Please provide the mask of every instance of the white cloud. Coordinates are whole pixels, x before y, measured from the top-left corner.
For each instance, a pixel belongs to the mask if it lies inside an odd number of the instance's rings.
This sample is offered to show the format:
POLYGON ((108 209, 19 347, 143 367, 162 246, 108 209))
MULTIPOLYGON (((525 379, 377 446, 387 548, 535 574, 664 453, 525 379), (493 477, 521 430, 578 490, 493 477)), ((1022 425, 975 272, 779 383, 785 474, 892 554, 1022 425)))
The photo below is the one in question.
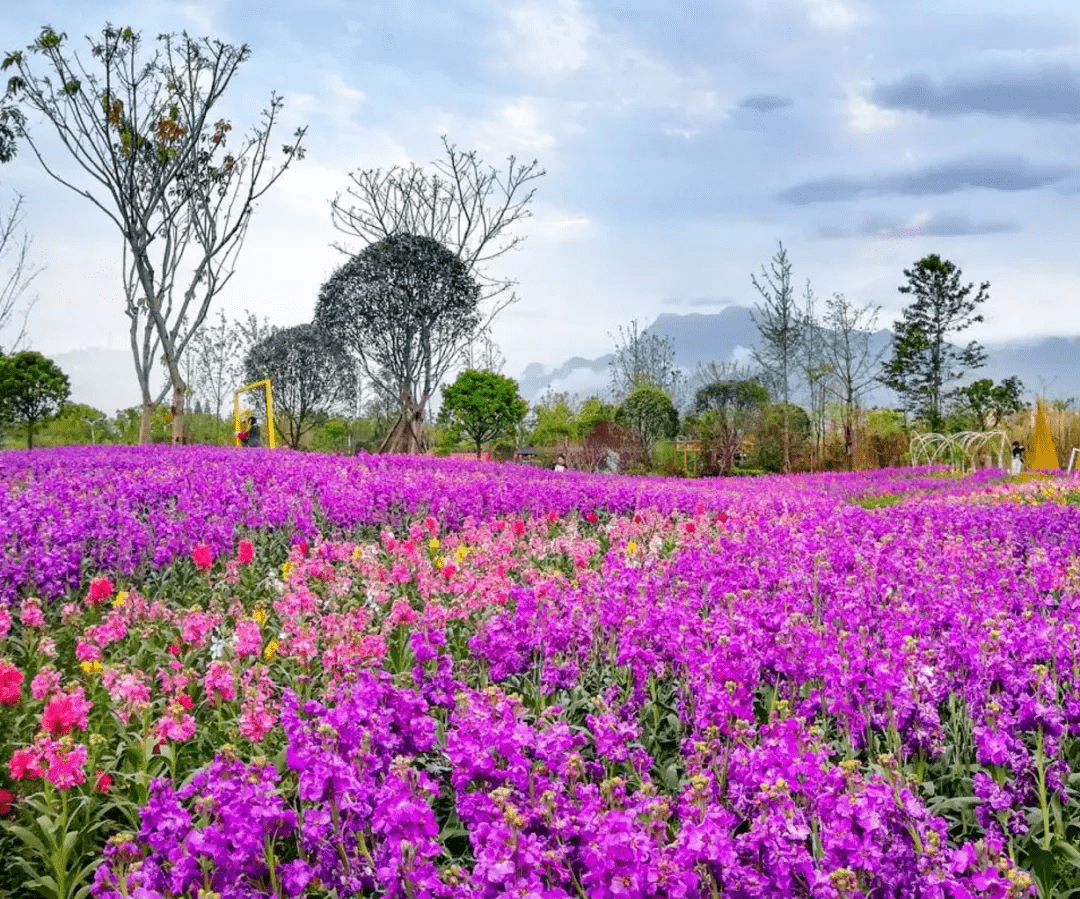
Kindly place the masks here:
POLYGON ((524 97, 502 108, 500 116, 502 127, 500 131, 510 128, 513 143, 534 150, 546 150, 552 148, 556 141, 555 134, 545 129, 541 121, 542 113, 537 102, 532 98, 524 97))
POLYGON ((803 5, 806 9, 809 20, 812 25, 822 31, 837 33, 847 32, 860 23, 862 17, 849 5, 837 0, 802 0, 803 5))
POLYGON ((844 102, 844 110, 849 130, 861 134, 870 134, 889 130, 896 127, 901 117, 900 113, 877 106, 868 97, 865 87, 860 85, 847 87, 847 96, 844 102))
POLYGON ((579 0, 556 0, 556 2, 526 2, 510 8, 507 12, 507 26, 501 37, 509 58, 517 68, 529 73, 542 76, 552 76, 580 69, 589 59, 589 35, 591 24, 581 9, 579 0))

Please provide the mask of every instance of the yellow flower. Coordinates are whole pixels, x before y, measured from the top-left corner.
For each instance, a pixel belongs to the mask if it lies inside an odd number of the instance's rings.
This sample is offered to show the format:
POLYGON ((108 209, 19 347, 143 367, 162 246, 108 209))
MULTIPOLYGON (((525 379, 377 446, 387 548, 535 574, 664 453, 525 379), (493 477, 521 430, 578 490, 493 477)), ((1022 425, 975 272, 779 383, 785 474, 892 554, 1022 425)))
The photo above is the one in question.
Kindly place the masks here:
POLYGON ((119 591, 117 594, 112 604, 114 608, 118 608, 124 604, 129 595, 129 591, 119 591))
POLYGON ((429 541, 428 545, 430 549, 435 550, 439 549, 440 545, 440 541, 436 538, 432 537, 429 541))
POLYGON ((282 575, 284 578, 288 578, 294 568, 294 564, 291 560, 285 562, 282 566, 282 575))
POLYGON ((435 568, 441 569, 446 566, 446 561, 444 557, 439 556, 434 560, 435 568))
POLYGON ((275 658, 278 651, 279 645, 278 640, 271 640, 265 648, 263 654, 266 661, 271 661, 275 658))
POLYGON ((471 552, 471 548, 463 544, 456 549, 454 556, 454 560, 457 565, 460 566, 462 562, 467 556, 471 552))
POLYGON ((632 555, 637 552, 638 546, 637 542, 633 540, 627 542, 626 551, 628 555, 632 555))
POLYGON ((252 617, 260 627, 265 624, 268 616, 266 610, 257 607, 252 613, 252 617))
POLYGON ((93 674, 100 674, 103 669, 102 662, 95 660, 91 661, 83 661, 80 665, 83 672, 88 675, 93 674))

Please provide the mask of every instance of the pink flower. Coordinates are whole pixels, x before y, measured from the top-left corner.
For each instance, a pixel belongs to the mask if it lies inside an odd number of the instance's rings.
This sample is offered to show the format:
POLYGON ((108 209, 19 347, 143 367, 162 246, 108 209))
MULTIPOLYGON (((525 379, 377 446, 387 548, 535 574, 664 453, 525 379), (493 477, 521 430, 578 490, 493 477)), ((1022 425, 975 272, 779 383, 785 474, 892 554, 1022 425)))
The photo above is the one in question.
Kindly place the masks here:
POLYGON ((61 675, 57 670, 50 667, 45 667, 32 680, 30 689, 32 697, 36 700, 41 700, 60 692, 61 684, 61 675))
POLYGON ((523 535, 526 529, 524 521, 520 520, 515 520, 512 525, 512 531, 515 536, 519 537, 523 535))
POLYGON ((104 602, 112 595, 114 588, 112 581, 106 577, 99 577, 92 580, 86 600, 89 605, 98 605, 104 602))
POLYGON ((424 525, 430 534, 434 535, 439 529, 438 521, 433 516, 427 516, 424 520, 424 525))
POLYGON ((249 540, 241 540, 238 545, 236 560, 240 565, 249 565, 254 559, 255 552, 253 543, 249 540))
POLYGON ((45 778, 59 789, 64 790, 85 782, 85 773, 83 766, 87 760, 88 752, 87 747, 83 744, 76 744, 69 752, 49 752, 48 767, 45 773, 45 778))
POLYGON ((21 686, 24 679, 24 674, 20 669, 8 662, 0 659, 0 704, 9 705, 15 705, 21 700, 21 686))
POLYGON ((200 571, 208 571, 212 565, 214 560, 213 553, 210 547, 204 543, 199 543, 192 551, 191 556, 196 568, 200 571))
POLYGON ((29 748, 15 750, 9 762, 9 772, 12 779, 17 780, 41 777, 43 772, 38 755, 29 748))
POLYGON ((12 806, 15 798, 13 793, 3 789, 0 789, 0 816, 5 816, 11 812, 12 806))
POLYGON ((81 687, 76 687, 72 693, 61 693, 50 700, 42 715, 41 726, 55 738, 67 733, 74 728, 85 729, 88 723, 88 713, 93 704, 85 699, 81 687))
POLYGON ((100 648, 90 643, 79 640, 76 645, 76 660, 81 662, 84 661, 99 661, 103 658, 100 648))
POLYGON ((229 702, 236 698, 236 689, 232 671, 228 663, 216 661, 210 663, 203 678, 203 688, 211 706, 215 706, 218 700, 229 702))
POLYGON ((23 600, 20 607, 20 617, 21 623, 27 627, 43 627, 45 622, 40 599, 35 597, 31 597, 23 600))
POLYGON ((263 642, 258 624, 254 619, 246 618, 237 622, 235 629, 235 641, 234 645, 236 653, 239 658, 259 654, 263 642))

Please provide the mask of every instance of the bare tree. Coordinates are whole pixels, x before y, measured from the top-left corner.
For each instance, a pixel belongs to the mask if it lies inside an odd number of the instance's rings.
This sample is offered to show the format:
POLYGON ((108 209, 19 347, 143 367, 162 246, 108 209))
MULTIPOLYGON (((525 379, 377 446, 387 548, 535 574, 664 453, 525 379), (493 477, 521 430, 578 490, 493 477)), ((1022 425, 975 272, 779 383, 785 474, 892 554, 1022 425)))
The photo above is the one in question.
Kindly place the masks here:
POLYGON ((808 394, 811 431, 811 471, 820 463, 824 442, 826 415, 826 400, 832 365, 826 355, 825 334, 816 316, 815 305, 816 298, 808 279, 803 296, 803 308, 801 314, 801 327, 802 331, 800 369, 808 394))
POLYGON ((42 269, 31 264, 29 253, 32 239, 19 229, 24 217, 22 196, 16 193, 13 205, 6 213, 0 213, 0 263, 4 267, 0 271, 0 335, 9 325, 17 324, 19 330, 6 348, 8 352, 19 350, 25 337, 26 321, 35 299, 30 298, 20 310, 19 304, 42 269))
POLYGON ((797 355, 801 345, 803 332, 801 317, 795 299, 791 279, 792 268, 782 243, 778 243, 778 249, 767 269, 762 265, 762 281, 751 275, 752 284, 762 298, 751 313, 762 339, 762 345, 754 349, 753 358, 766 375, 769 389, 783 402, 782 431, 783 450, 782 463, 784 472, 791 472, 791 431, 790 412, 791 380, 797 365, 797 355))
POLYGON ((836 293, 826 303, 827 309, 823 324, 826 330, 825 354, 831 368, 830 387, 840 406, 845 448, 849 470, 854 468, 854 432, 862 396, 869 387, 876 382, 884 348, 876 353, 871 350, 870 342, 880 308, 872 303, 855 308, 843 294, 836 293))
MULTIPOLYGON (((465 264, 467 272, 480 284, 482 302, 494 301, 483 322, 485 328, 516 296, 502 296, 513 288, 513 280, 492 277, 486 270, 489 263, 520 245, 525 236, 511 234, 514 225, 531 215, 528 206, 536 192, 531 182, 545 174, 535 159, 526 166, 510 155, 505 175, 494 168, 484 166, 475 151, 463 152, 442 136, 446 157, 432 163, 430 172, 414 164, 383 169, 359 170, 350 174, 352 184, 331 202, 332 220, 337 229, 370 245, 400 233, 431 238, 449 248, 465 264)), ((353 255, 351 250, 338 244, 338 249, 353 255)))
POLYGON ((269 165, 270 138, 284 101, 273 93, 260 123, 233 148, 230 143, 231 123, 212 114, 251 49, 212 39, 160 34, 158 48, 143 60, 141 35, 131 29, 108 25, 98 38, 88 38, 92 65, 66 49, 66 36, 46 26, 26 54, 13 51, 2 64, 19 72, 9 80, 8 95, 45 118, 85 179, 78 182, 44 157, 44 144, 18 120, 17 131, 51 177, 90 201, 116 225, 124 241, 123 280, 132 351, 142 396, 141 442, 148 441, 153 408, 172 390, 172 440, 181 440, 186 387, 181 372, 182 355, 205 318, 212 300, 231 279, 255 203, 302 153, 302 128, 285 147, 280 166, 269 165), (169 382, 158 397, 151 395, 150 372, 159 357, 168 370, 169 382), (45 74, 37 74, 30 63, 38 57, 44 59, 45 74))
POLYGON ((610 364, 612 393, 617 401, 622 401, 640 387, 651 385, 660 388, 678 405, 682 405, 685 382, 684 375, 675 362, 675 350, 670 338, 657 336, 638 329, 638 321, 633 320, 628 328, 619 327, 618 335, 612 335, 617 346, 610 364))
POLYGON ((491 337, 490 329, 483 329, 466 345, 461 354, 461 363, 465 370, 486 371, 498 374, 502 373, 506 363, 505 357, 491 337))

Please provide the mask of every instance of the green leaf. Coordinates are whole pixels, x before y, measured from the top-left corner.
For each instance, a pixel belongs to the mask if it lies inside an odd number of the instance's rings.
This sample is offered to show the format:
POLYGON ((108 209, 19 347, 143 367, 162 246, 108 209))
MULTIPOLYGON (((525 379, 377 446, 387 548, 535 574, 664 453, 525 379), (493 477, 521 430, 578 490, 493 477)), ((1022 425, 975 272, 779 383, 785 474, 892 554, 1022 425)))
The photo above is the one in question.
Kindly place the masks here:
POLYGON ((45 846, 42 842, 34 833, 24 826, 11 824, 4 824, 6 829, 17 836, 28 846, 36 851, 43 857, 47 856, 48 852, 45 846))

